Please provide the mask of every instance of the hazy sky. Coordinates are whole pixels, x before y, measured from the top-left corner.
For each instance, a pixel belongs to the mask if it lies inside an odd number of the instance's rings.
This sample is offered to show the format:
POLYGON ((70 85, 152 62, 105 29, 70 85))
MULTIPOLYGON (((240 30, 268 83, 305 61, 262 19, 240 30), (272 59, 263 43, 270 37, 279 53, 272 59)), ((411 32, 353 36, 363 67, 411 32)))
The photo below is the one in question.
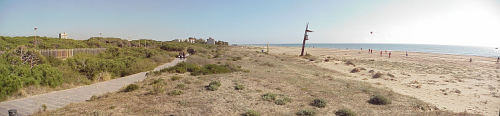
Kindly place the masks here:
POLYGON ((146 38, 164 41, 193 37, 206 39, 210 37, 238 44, 283 43, 302 43, 306 22, 310 23, 309 28, 315 32, 309 34, 309 43, 403 43, 488 46, 500 47, 500 0, 199 0, 195 1, 187 0, 158 0, 154 1, 142 0, 128 1, 123 0, 0 0, 0 36, 32 36, 34 27, 38 27, 37 35, 52 37, 57 37, 58 33, 67 32, 72 39, 86 39, 97 36, 101 33, 103 37, 118 37, 126 40, 129 36, 133 39, 146 38))

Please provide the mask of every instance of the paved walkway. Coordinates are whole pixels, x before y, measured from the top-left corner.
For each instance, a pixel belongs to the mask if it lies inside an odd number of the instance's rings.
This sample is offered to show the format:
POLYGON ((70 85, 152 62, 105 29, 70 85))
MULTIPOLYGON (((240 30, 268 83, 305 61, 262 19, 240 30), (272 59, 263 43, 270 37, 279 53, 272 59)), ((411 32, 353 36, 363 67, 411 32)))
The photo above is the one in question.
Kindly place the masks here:
MULTIPOLYGON (((19 99, 3 102, 0 103, 0 116, 8 116, 8 109, 16 109, 19 116, 24 116, 29 115, 39 110, 44 103, 47 107, 47 109, 54 109, 61 108, 71 103, 78 102, 83 102, 90 99, 94 95, 99 95, 104 94, 110 92, 114 92, 129 84, 145 79, 145 74, 148 72, 143 72, 135 74, 124 77, 111 80, 97 83, 91 85, 83 86, 66 90, 56 91, 49 93, 39 95, 31 96, 19 99)), ((178 63, 184 61, 177 58, 172 61, 172 62, 164 64, 154 69, 156 71, 168 67, 173 66, 178 63)))

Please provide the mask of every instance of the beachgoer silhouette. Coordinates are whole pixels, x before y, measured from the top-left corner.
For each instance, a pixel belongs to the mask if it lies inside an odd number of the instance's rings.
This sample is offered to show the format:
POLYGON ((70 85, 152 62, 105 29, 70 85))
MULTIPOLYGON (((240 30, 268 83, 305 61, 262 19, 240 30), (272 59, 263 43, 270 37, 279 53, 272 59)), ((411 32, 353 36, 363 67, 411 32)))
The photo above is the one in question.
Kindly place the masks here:
POLYGON ((389 59, 391 55, 391 51, 389 54, 389 59))
POLYGON ((380 51, 380 56, 382 56, 382 51, 380 51))
POLYGON ((406 56, 408 56, 408 52, 406 50, 406 56))
POLYGON ((186 57, 184 50, 182 53, 183 59, 187 58, 186 57))
POLYGON ((499 56, 497 59, 497 62, 499 62, 500 58, 499 56))
POLYGON ((362 51, 362 48, 361 49, 362 51))
POLYGON ((179 52, 179 57, 181 61, 182 59, 182 52, 179 52))
POLYGON ((472 58, 471 57, 469 62, 472 62, 472 58))

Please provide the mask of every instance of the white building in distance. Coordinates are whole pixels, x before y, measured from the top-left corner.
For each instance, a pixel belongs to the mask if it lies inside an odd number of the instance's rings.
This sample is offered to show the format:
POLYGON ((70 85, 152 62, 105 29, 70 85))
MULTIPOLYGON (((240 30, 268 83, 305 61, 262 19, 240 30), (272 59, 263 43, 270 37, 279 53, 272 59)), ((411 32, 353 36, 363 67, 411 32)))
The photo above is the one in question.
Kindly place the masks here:
POLYGON ((195 43, 195 40, 191 39, 175 39, 172 41, 181 42, 194 43, 195 43))
POLYGON ((207 39, 207 42, 206 43, 211 45, 215 45, 215 40, 211 38, 207 39))
POLYGON ((64 31, 63 33, 59 33, 59 38, 62 39, 68 39, 68 33, 67 35, 64 31))

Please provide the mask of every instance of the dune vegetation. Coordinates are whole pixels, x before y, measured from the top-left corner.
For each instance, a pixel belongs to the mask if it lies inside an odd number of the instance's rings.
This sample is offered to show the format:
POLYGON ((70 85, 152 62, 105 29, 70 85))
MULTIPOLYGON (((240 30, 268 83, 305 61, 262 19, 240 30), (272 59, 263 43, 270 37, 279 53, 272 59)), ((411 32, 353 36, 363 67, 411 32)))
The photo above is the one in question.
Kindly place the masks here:
POLYGON ((172 61, 177 55, 178 51, 191 51, 192 55, 198 52, 210 52, 215 46, 211 45, 192 43, 166 42, 162 41, 147 40, 137 41, 139 40, 129 41, 118 38, 103 38, 93 37, 87 40, 83 40, 63 39, 37 36, 37 49, 35 51, 33 36, 27 37, 10 37, 0 36, 0 72, 0 101, 12 99, 59 90, 90 84, 97 82, 104 81, 150 70, 159 65, 172 61), (106 48, 106 50, 97 54, 76 54, 72 57, 64 59, 41 55, 37 50, 44 49, 71 49, 74 48, 106 48))

